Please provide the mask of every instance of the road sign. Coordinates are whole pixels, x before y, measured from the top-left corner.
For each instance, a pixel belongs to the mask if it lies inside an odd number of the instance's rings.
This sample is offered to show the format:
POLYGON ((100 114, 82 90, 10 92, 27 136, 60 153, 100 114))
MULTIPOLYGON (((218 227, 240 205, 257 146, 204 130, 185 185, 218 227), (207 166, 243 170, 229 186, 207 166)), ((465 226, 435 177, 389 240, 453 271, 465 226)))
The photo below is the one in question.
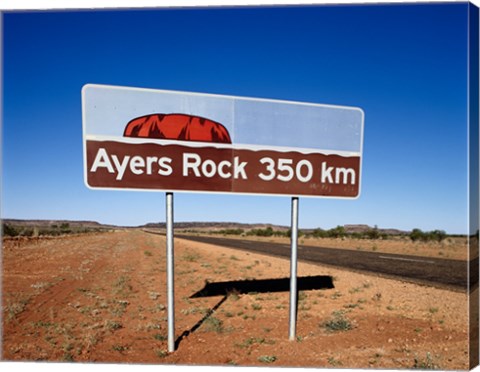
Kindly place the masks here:
POLYGON ((291 195, 301 196, 355 198, 360 195, 361 164, 364 114, 359 108, 273 100, 169 91, 95 85, 87 84, 82 90, 84 155, 84 173, 87 186, 96 189, 159 190, 170 191, 291 195))
POLYGON ((292 197, 292 218, 289 339, 295 340, 297 304, 298 196, 355 198, 359 197, 364 115, 362 110, 358 108, 261 99, 87 84, 82 91, 84 162, 85 183, 88 187, 98 189, 166 190, 168 337, 168 352, 175 351, 174 291, 173 191, 222 192, 287 195, 292 197))

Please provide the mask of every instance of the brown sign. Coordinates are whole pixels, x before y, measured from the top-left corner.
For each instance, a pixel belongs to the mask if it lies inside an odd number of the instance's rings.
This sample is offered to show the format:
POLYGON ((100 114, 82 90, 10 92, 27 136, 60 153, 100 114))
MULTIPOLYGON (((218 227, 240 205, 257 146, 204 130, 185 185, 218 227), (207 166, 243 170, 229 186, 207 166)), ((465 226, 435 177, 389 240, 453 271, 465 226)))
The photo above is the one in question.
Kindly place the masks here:
POLYGON ((82 91, 84 150, 84 177, 89 188, 140 190, 216 192, 301 196, 356 198, 360 194, 361 160, 363 141, 363 111, 358 108, 251 98, 95 85, 87 84, 82 91))
POLYGON ((318 153, 305 153, 294 151, 276 151, 272 149, 259 150, 226 146, 217 147, 210 145, 192 147, 184 145, 180 141, 176 144, 144 143, 128 143, 116 141, 108 141, 86 140, 87 182, 89 186, 97 188, 150 189, 246 193, 342 197, 358 197, 359 191, 360 157, 356 156, 346 157, 338 155, 326 155, 318 153))

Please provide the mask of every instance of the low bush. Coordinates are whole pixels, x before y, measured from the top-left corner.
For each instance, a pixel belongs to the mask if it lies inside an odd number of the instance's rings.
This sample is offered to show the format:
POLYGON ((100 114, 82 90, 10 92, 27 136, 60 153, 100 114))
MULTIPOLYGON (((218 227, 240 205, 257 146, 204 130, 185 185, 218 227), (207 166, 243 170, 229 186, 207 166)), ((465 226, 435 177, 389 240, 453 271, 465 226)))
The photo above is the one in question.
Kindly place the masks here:
POLYGON ((339 312, 335 312, 333 318, 323 323, 322 326, 327 329, 327 331, 331 332, 335 332, 351 330, 353 328, 351 322, 343 316, 343 313, 339 312))
POLYGON ((417 229, 413 229, 409 236, 412 241, 418 241, 427 242, 431 241, 442 242, 447 236, 447 234, 442 230, 437 230, 429 231, 425 232, 420 229, 416 228, 417 229))

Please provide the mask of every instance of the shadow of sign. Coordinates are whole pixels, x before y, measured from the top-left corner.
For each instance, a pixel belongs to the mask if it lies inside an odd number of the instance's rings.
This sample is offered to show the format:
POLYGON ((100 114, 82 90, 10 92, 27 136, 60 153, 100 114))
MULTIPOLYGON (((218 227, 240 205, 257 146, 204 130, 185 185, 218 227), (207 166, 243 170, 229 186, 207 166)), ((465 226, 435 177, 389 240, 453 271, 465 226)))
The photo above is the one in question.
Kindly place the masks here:
MULTIPOLYGON (((230 294, 244 294, 253 293, 288 292, 290 289, 290 278, 281 278, 279 279, 245 280, 239 281, 233 281, 208 283, 199 291, 190 296, 189 298, 200 298, 207 297, 222 296, 219 302, 214 305, 191 329, 183 332, 177 339, 175 343, 177 349, 181 341, 202 326, 202 325, 228 298, 230 294)), ((333 280, 331 276, 311 276, 307 277, 299 277, 297 284, 298 291, 329 289, 334 289, 333 280)))
MULTIPOLYGON (((245 294, 252 292, 264 293, 271 292, 285 292, 290 290, 290 278, 281 278, 279 279, 245 280, 241 281, 231 281, 225 282, 207 283, 204 288, 192 295, 191 298, 209 297, 223 295, 228 296, 229 293, 245 294)), ((299 291, 309 290, 330 289, 334 289, 333 281, 331 276, 310 276, 308 277, 299 277, 297 285, 299 291)))

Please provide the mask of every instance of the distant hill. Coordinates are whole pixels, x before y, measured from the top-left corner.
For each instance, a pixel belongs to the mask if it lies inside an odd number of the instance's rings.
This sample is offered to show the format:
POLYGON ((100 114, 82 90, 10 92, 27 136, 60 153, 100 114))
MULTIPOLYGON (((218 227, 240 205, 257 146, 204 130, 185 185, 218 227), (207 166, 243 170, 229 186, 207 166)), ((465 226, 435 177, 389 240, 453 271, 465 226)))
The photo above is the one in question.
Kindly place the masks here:
MULTIPOLYGON (((216 231, 220 230, 235 229, 251 230, 254 229, 265 229, 269 227, 276 231, 286 231, 290 229, 290 226, 267 224, 259 224, 261 223, 252 224, 229 222, 179 222, 174 224, 174 229, 189 230, 216 231)), ((351 225, 343 225, 344 229, 347 234, 358 233, 365 233, 374 229, 375 228, 365 224, 359 224, 355 225, 349 224, 351 225)), ((377 229, 380 234, 395 235, 409 234, 411 232, 397 229, 387 228, 377 228, 377 229)), ((149 223, 138 227, 142 228, 161 229, 165 229, 165 223, 149 223)), ((311 233, 316 229, 305 229, 299 228, 305 233, 311 233)))
MULTIPOLYGON (((287 231, 290 227, 285 226, 269 224, 259 224, 261 223, 252 224, 229 222, 178 222, 174 224, 174 228, 178 229, 187 230, 201 230, 212 231, 230 229, 242 229, 246 230, 255 229, 264 229, 270 227, 275 230, 283 231, 287 231)), ((143 228, 150 228, 165 229, 167 224, 163 223, 148 223, 144 225, 138 227, 143 228)))
MULTIPOLYGON (((364 233, 371 230, 375 228, 368 225, 360 224, 356 224, 358 225, 344 225, 344 228, 347 233, 364 233)), ((403 231, 398 229, 386 228, 378 228, 379 233, 383 234, 392 235, 396 235, 407 234, 410 232, 408 231, 403 231)))
POLYGON ((84 221, 62 220, 33 220, 11 219, 2 219, 2 223, 14 226, 34 227, 43 228, 55 226, 59 226, 68 224, 71 228, 108 228, 110 229, 115 228, 118 226, 101 224, 95 221, 84 221))
MULTIPOLYGON (((154 229, 165 229, 167 225, 163 222, 149 223, 137 226, 119 226, 107 224, 102 224, 98 222, 94 221, 56 220, 33 220, 11 219, 3 219, 1 223, 14 226, 45 228, 67 226, 72 229, 102 229, 131 228, 154 229)), ((290 226, 277 225, 264 223, 251 223, 253 224, 230 222, 175 222, 174 229, 187 230, 216 231, 230 229, 242 229, 246 231, 254 229, 262 229, 271 228, 276 231, 286 231, 290 229, 290 226)), ((364 224, 348 224, 343 226, 346 233, 364 233, 375 228, 364 224)), ((389 228, 378 228, 379 233, 383 234, 392 235, 408 234, 410 232, 389 228)), ((314 232, 314 229, 300 229, 306 233, 314 232)))

